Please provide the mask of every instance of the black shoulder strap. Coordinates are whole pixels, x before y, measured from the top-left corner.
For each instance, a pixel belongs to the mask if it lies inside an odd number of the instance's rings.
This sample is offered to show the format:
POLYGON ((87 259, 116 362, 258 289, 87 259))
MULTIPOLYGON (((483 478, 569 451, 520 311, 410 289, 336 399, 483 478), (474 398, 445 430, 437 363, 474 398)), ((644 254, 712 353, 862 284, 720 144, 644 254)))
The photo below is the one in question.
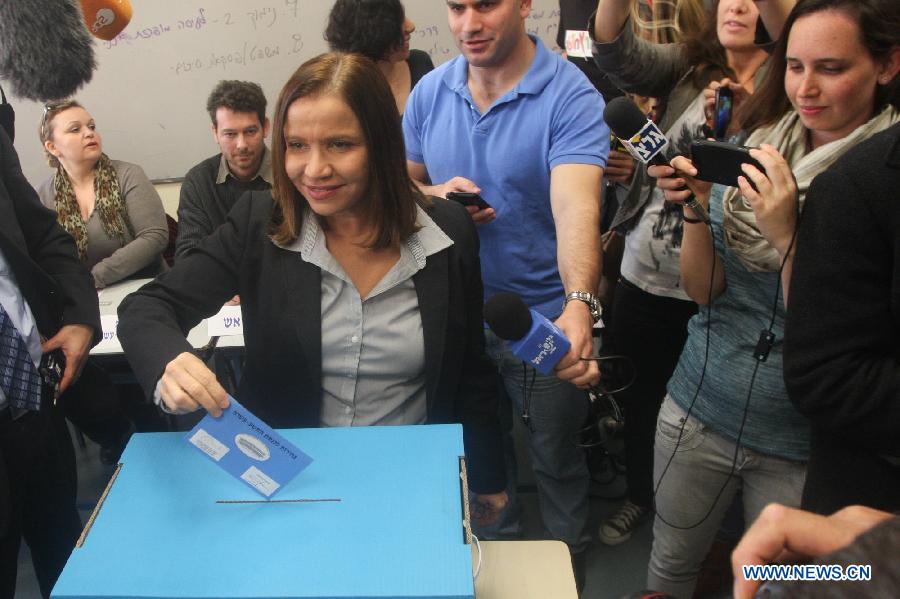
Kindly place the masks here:
POLYGON ((9 104, 6 98, 5 93, 0 86, 0 99, 3 99, 0 103, 0 125, 7 133, 11 141, 14 141, 15 135, 15 114, 13 106, 9 104))

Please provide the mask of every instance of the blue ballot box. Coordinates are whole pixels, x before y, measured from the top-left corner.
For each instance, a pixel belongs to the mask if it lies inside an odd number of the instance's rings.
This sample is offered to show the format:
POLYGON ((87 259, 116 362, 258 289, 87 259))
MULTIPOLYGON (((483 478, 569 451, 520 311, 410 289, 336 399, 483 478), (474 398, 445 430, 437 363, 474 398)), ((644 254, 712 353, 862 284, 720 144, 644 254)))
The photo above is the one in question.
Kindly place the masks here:
POLYGON ((315 459, 309 467, 281 489, 271 503, 204 457, 178 433, 135 434, 123 454, 120 467, 53 591, 53 598, 141 597, 238 598, 474 598, 470 545, 465 544, 459 458, 463 455, 462 428, 456 425, 281 430, 281 434, 315 459), (292 500, 333 500, 301 502, 292 500))

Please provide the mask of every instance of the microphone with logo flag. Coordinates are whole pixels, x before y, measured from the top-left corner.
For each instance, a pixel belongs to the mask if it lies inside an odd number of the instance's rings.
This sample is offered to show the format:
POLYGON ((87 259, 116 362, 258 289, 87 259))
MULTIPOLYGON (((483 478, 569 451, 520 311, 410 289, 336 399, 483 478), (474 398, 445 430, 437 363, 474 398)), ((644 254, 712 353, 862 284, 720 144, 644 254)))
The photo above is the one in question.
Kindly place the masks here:
POLYGON ((543 375, 552 374, 554 368, 570 349, 571 344, 560 329, 541 314, 528 308, 517 294, 504 292, 492 296, 484 305, 484 317, 489 327, 499 338, 509 341, 511 351, 519 358, 543 375))
MULTIPOLYGON (((604 120, 613 132, 636 160, 648 165, 669 166, 669 162, 663 153, 669 142, 664 134, 653 121, 647 118, 636 104, 626 97, 619 97, 610 101, 604 109, 604 120)), ((690 207, 704 222, 709 223, 708 211, 692 194, 684 203, 690 207)))

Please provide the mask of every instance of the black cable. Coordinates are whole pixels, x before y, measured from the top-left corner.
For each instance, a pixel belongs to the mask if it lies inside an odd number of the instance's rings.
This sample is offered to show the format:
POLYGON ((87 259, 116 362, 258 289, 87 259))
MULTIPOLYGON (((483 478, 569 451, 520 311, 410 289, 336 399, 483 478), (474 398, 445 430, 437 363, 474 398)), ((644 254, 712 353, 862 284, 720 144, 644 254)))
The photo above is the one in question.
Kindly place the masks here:
POLYGON ((522 365, 522 412, 521 417, 524 424, 529 431, 533 433, 534 429, 531 423, 530 408, 530 401, 534 383, 536 378, 536 371, 532 368, 530 383, 528 380, 528 369, 526 364, 523 360, 522 365))
MULTIPOLYGON (((629 388, 635 381, 637 373, 632 361, 628 356, 620 355, 609 355, 607 356, 593 356, 580 359, 584 361, 594 361, 600 363, 610 363, 618 361, 629 366, 630 370, 627 382, 622 383, 619 387, 611 390, 605 387, 603 378, 586 393, 589 406, 589 423, 574 432, 572 436, 574 446, 585 449, 605 448, 606 440, 602 432, 598 435, 591 434, 601 426, 607 426, 601 421, 611 418, 619 427, 624 426, 624 419, 621 409, 612 394, 621 392, 629 388), (601 399, 606 401, 609 411, 602 411, 597 407, 601 399)), ((613 435, 617 430, 607 429, 606 434, 613 435)))
POLYGON ((701 524, 708 518, 715 506, 717 500, 725 486, 721 489, 706 515, 697 523, 688 527, 675 526, 667 521, 656 508, 656 496, 663 480, 679 448, 683 435, 685 426, 690 416, 703 384, 708 363, 710 342, 712 311, 712 292, 715 280, 716 262, 715 237, 711 222, 707 224, 710 235, 712 255, 712 263, 706 305, 707 315, 704 358, 700 376, 697 387, 682 421, 675 447, 664 468, 652 492, 651 501, 653 511, 662 522, 673 528, 685 530, 695 528, 701 524))
POLYGON ((710 222, 709 226, 713 256, 708 295, 705 357, 698 386, 681 425, 675 447, 653 490, 652 503, 654 513, 666 525, 679 530, 688 530, 698 527, 710 516, 723 492, 734 475, 736 469, 737 457, 741 447, 741 441, 749 410, 749 405, 760 363, 766 360, 775 338, 773 329, 776 319, 783 271, 797 238, 800 222, 799 187, 794 198, 797 211, 796 222, 789 245, 777 272, 777 280, 772 310, 768 326, 762 333, 754 355, 756 359, 747 394, 737 438, 730 471, 705 515, 697 522, 689 526, 678 526, 667 521, 656 508, 656 496, 663 479, 677 452, 683 435, 684 429, 700 391, 705 376, 709 353, 710 330, 712 313, 712 288, 714 279, 716 259, 714 233, 710 222), (768 343, 763 354, 758 351, 764 338, 768 343))
POLYGON ((579 359, 582 361, 593 361, 601 365, 605 363, 614 363, 618 361, 629 366, 629 373, 628 382, 623 384, 619 387, 611 390, 606 388, 603 383, 604 379, 602 376, 600 381, 596 387, 604 394, 612 394, 619 393, 628 389, 635 382, 637 375, 637 371, 632 360, 629 356, 615 354, 613 355, 584 357, 579 359))

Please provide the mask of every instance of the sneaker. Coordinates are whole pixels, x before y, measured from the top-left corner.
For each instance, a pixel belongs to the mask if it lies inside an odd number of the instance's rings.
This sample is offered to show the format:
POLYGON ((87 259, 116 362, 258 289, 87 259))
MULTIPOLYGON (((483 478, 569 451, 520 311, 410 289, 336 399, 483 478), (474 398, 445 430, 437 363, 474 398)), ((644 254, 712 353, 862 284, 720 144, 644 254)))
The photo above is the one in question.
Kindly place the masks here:
POLYGON ((601 523, 599 530, 599 538, 605 545, 617 545, 630 539, 633 531, 649 512, 648 508, 641 507, 627 500, 616 514, 601 523))

